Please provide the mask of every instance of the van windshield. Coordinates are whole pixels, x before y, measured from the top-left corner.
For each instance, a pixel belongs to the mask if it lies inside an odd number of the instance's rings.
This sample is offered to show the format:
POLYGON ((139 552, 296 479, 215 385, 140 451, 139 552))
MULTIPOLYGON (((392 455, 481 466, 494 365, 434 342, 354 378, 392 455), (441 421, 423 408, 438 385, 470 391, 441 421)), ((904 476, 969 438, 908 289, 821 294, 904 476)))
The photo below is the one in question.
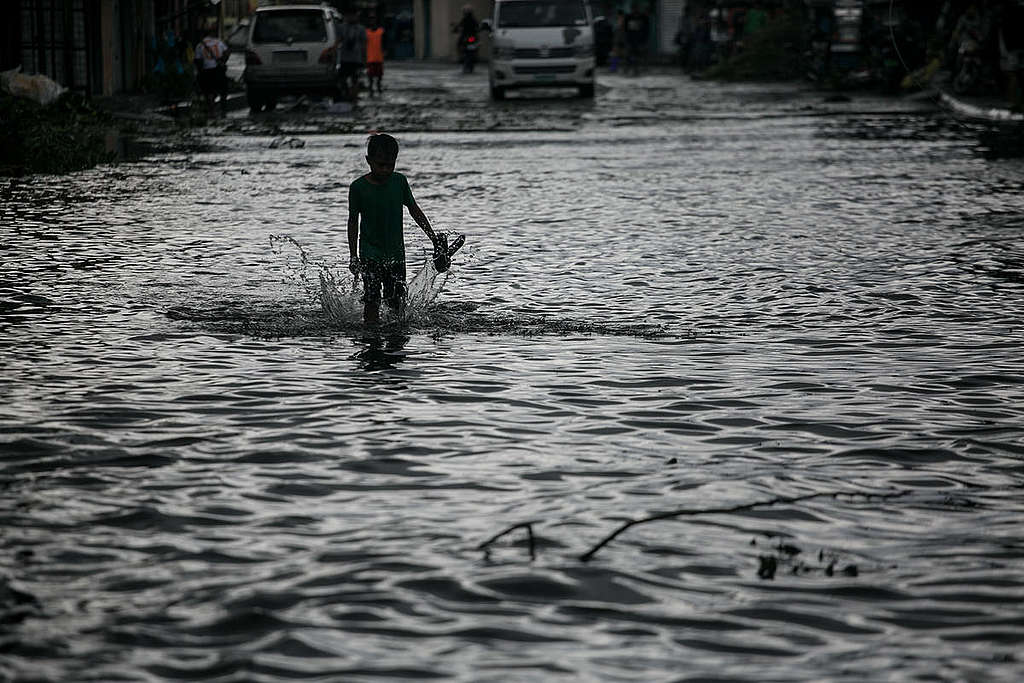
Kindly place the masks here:
POLYGON ((318 10, 282 10, 257 13, 252 38, 253 43, 275 43, 296 42, 327 42, 326 24, 322 11, 318 10))
POLYGON ((566 26, 586 26, 586 11, 582 0, 515 0, 498 4, 497 28, 551 27, 566 26))

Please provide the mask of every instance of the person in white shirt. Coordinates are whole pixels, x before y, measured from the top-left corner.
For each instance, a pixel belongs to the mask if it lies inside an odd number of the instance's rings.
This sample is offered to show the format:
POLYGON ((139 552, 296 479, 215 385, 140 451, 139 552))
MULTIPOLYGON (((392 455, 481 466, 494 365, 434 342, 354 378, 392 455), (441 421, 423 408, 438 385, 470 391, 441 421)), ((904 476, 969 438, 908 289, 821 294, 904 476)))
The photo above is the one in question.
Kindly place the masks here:
POLYGON ((208 115, 213 116, 215 99, 219 94, 221 117, 226 115, 227 93, 228 83, 226 69, 227 60, 231 49, 217 37, 216 26, 212 23, 207 23, 204 39, 196 45, 194 61, 197 77, 198 86, 206 101, 208 115))

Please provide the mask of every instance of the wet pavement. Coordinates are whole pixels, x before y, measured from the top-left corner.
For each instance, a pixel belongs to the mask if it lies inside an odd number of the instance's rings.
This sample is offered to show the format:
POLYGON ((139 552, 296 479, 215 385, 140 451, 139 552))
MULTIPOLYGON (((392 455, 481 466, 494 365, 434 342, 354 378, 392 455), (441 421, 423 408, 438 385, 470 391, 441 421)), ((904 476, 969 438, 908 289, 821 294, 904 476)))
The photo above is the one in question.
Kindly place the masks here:
POLYGON ((670 124, 706 118, 764 117, 769 106, 771 115, 834 115, 848 113, 922 113, 936 110, 937 99, 924 95, 896 98, 863 93, 839 98, 802 83, 736 84, 711 84, 694 81, 668 66, 653 66, 637 77, 601 72, 594 100, 576 97, 573 89, 542 88, 512 92, 505 103, 489 100, 486 69, 480 67, 472 74, 463 74, 455 64, 431 62, 388 63, 382 96, 361 95, 354 111, 334 110, 329 99, 286 98, 277 111, 251 116, 244 104, 244 94, 235 94, 228 124, 215 126, 230 132, 257 132, 276 127, 295 132, 359 132, 370 129, 394 131, 462 131, 466 132, 572 130, 605 126, 616 127, 662 123, 670 124))

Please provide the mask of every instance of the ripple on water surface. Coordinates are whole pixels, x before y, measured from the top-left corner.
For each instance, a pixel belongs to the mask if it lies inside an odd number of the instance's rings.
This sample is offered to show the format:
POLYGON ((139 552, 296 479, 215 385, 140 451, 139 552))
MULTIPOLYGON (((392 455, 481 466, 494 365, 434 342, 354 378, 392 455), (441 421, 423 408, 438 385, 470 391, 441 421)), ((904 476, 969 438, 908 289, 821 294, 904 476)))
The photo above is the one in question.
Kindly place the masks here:
POLYGON ((361 135, 309 135, 303 149, 269 150, 263 137, 225 136, 215 144, 64 178, 6 182, 1 212, 7 256, 0 272, 2 507, 7 524, 0 538, 0 677, 18 680, 423 680, 762 680, 919 678, 1019 681, 1023 546, 1019 535, 1024 373, 1020 355, 1023 257, 1019 163, 979 156, 973 131, 904 112, 825 116, 786 105, 774 86, 710 86, 651 75, 611 83, 592 111, 551 97, 499 105, 527 117, 558 106, 585 124, 579 131, 405 134, 400 164, 437 227, 469 236, 449 275, 434 278, 421 234, 407 233, 415 296, 405 318, 367 331, 345 262, 344 180, 362 172, 361 135), (625 109, 624 88, 644 88, 672 114, 625 109))

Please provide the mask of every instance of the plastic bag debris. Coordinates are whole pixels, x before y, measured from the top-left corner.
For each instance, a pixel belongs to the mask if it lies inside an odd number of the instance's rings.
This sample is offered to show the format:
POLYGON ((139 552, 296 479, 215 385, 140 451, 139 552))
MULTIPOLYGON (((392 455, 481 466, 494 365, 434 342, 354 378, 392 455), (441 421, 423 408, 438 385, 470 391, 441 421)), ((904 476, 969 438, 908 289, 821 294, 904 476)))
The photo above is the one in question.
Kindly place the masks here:
POLYGON ((21 67, 19 66, 8 71, 0 72, 0 90, 14 96, 29 99, 45 106, 55 102, 67 89, 43 74, 29 75, 20 73, 21 67))

